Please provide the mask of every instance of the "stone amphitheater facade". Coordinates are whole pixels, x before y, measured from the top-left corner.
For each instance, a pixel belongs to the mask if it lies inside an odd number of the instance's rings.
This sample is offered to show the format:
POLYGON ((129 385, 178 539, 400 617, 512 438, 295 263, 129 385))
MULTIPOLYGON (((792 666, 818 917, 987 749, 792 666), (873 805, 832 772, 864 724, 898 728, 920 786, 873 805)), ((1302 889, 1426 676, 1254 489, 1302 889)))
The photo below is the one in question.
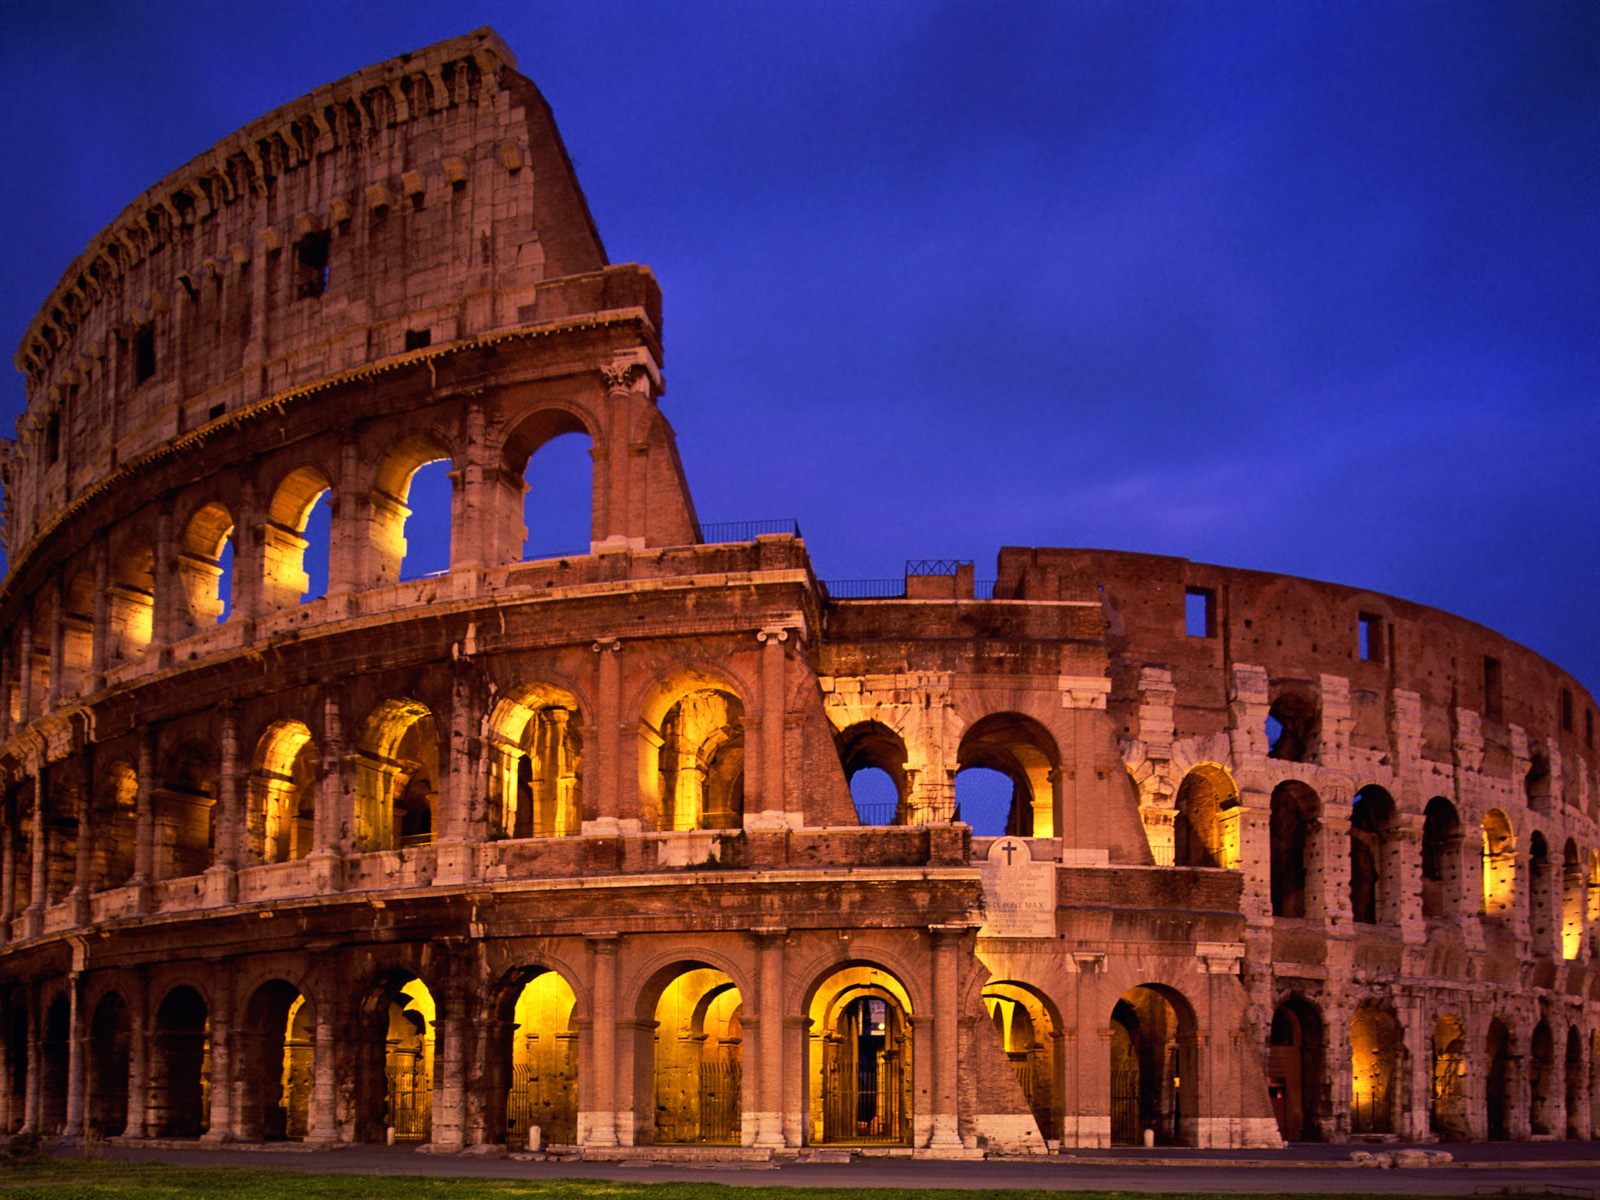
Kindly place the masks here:
POLYGON ((137 198, 68 268, 21 342, 29 405, 2 457, 9 573, 0 592, 0 1128, 136 1139, 416 1141, 438 1151, 545 1143, 605 1155, 802 1153, 827 1144, 956 1156, 1139 1142, 1275 1147, 1285 1139, 1593 1137, 1600 1117, 1600 838, 1594 699, 1557 666, 1465 619, 1351 588, 1148 555, 1006 548, 991 586, 964 564, 913 564, 894 588, 826 587, 795 529, 713 531, 698 524, 661 398, 660 291, 647 267, 609 264, 545 102, 485 30, 362 71, 287 105, 231 136, 137 198), (592 440, 592 541, 584 554, 522 562, 526 464, 551 438, 577 431, 592 440), (442 459, 451 478, 449 571, 407 578, 407 500, 415 471, 442 459), (961 820, 962 773, 977 767, 1009 777, 1010 815, 992 829, 961 820), (326 594, 307 602, 307 513, 325 495, 332 505, 326 594), (891 804, 857 807, 851 779, 873 769, 894 786, 891 804))

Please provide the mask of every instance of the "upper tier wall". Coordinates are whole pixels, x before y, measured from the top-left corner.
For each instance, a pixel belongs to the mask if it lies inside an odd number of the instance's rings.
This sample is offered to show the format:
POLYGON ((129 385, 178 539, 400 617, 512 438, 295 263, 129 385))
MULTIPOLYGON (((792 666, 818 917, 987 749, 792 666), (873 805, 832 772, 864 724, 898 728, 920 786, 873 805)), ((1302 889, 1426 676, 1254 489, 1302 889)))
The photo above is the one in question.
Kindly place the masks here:
POLYGON ((0 442, 0 471, 7 499, 5 541, 14 568, 59 510, 118 466, 228 413, 312 380, 413 349, 518 325, 541 280, 595 272, 607 261, 547 105, 494 33, 483 30, 366 69, 280 108, 230 136, 140 196, 71 265, 30 326, 14 361, 27 377, 28 405, 15 443, 0 442))
POLYGON ((1293 693, 1317 707, 1324 676, 1348 682, 1353 744, 1381 753, 1391 742, 1392 695, 1413 692, 1420 700, 1423 758, 1449 764, 1458 741, 1482 739, 1486 772, 1541 752, 1565 765, 1568 783, 1587 777, 1591 804, 1600 786, 1600 718, 1593 698, 1578 681, 1534 652, 1474 622, 1422 605, 1348 586, 1199 563, 1175 557, 1093 550, 1006 548, 1000 555, 995 596, 1012 599, 1101 599, 1106 609, 1115 707, 1121 706, 1128 737, 1136 730, 1141 669, 1152 666, 1171 670, 1177 736, 1202 738, 1227 730, 1238 665, 1265 670, 1271 703, 1293 693), (1186 627, 1186 596, 1192 589, 1210 598, 1210 627, 1204 636, 1191 636, 1186 627), (1368 622, 1368 654, 1362 658, 1362 621, 1368 622), (1516 753, 1517 730, 1527 739, 1522 753, 1516 753))

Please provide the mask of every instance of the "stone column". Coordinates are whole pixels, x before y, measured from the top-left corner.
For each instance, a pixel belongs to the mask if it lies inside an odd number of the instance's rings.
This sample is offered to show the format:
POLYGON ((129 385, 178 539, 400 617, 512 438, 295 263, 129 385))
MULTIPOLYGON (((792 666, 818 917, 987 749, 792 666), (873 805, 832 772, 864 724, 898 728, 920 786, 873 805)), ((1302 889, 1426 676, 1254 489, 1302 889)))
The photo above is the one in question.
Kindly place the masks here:
POLYGON ((232 988, 225 985, 214 990, 208 1015, 210 1026, 209 1120, 208 1129, 202 1140, 213 1143, 231 1141, 233 1137, 235 1070, 232 1037, 232 988))
POLYGON ((331 515, 327 598, 331 604, 348 604, 351 593, 366 583, 361 577, 362 546, 367 534, 367 515, 361 492, 355 482, 360 471, 360 447, 354 435, 347 432, 341 443, 340 475, 330 497, 331 515))
MULTIPOLYGON (((1318 822, 1317 885, 1324 921, 1328 926, 1347 929, 1353 924, 1350 897, 1350 826, 1351 796, 1346 786, 1335 783, 1322 797, 1322 809, 1318 822)), ((1308 870, 1308 913, 1318 911, 1310 907, 1311 890, 1308 870)))
POLYGON ((26 1004, 28 1009, 24 1115, 24 1129, 42 1133, 42 1055, 43 1036, 42 1021, 42 1006, 40 1002, 40 986, 36 980, 25 985, 26 1004))
POLYGON ((18 641, 19 707, 20 724, 26 725, 33 717, 34 673, 34 663, 32 629, 32 616, 30 612, 24 614, 18 641))
POLYGON ((43 919, 48 897, 47 870, 48 866, 46 816, 47 802, 46 775, 42 765, 36 762, 30 765, 33 802, 33 825, 31 833, 31 884, 29 908, 24 915, 27 936, 36 936, 43 932, 43 919))
MULTIPOLYGON (((12 640, 8 637, 0 641, 0 737, 8 737, 12 729, 11 706, 13 695, 12 675, 13 661, 12 640)), ((0 1129, 4 1129, 3 1118, 3 1110, 0 1110, 0 1129)))
POLYGON ((755 1116, 754 1146, 785 1146, 783 1122, 784 1034, 786 1015, 783 1004, 785 943, 788 931, 780 927, 754 929, 759 954, 758 1104, 755 1116))
POLYGON ((476 878, 475 846, 487 837, 487 829, 483 814, 487 806, 481 796, 475 769, 479 756, 476 673, 468 664, 457 662, 452 683, 449 724, 447 777, 437 836, 435 884, 454 885, 476 878))
POLYGON ((95 542, 93 557, 94 597, 92 619, 91 646, 91 673, 90 692, 98 691, 105 686, 105 676, 110 654, 109 549, 105 539, 101 538, 95 542))
MULTIPOLYGON (((1424 817, 1421 813, 1398 813, 1396 820, 1395 847, 1385 856, 1390 860, 1383 865, 1392 870, 1394 898, 1388 918, 1398 922, 1403 940, 1412 944, 1420 944, 1426 940, 1426 924, 1422 914, 1421 895, 1422 884, 1421 851, 1424 817)), ((1384 919, 1386 914, 1380 913, 1380 919, 1384 919)))
POLYGON ((592 644, 596 657, 596 701, 598 745, 592 761, 597 768, 596 786, 585 788, 583 833, 614 834, 620 833, 619 821, 625 819, 639 820, 637 790, 625 782, 634 763, 633 747, 627 745, 621 713, 621 641, 614 639, 603 639, 592 644))
POLYGON ((130 1138, 146 1137, 148 1114, 149 1062, 149 981, 145 970, 141 968, 134 972, 129 989, 129 1023, 130 1027, 127 1125, 123 1136, 130 1138))
POLYGON ((617 1110, 616 998, 617 960, 620 938, 615 932, 588 935, 591 952, 591 991, 593 1007, 591 1026, 591 1044, 584 1059, 588 1071, 580 1080, 580 1111, 578 1115, 578 1143, 583 1146, 614 1146, 619 1144, 620 1114, 617 1110))
POLYGON ((254 621, 261 616, 263 607, 264 539, 261 517, 256 508, 254 482, 247 476, 241 480, 234 534, 234 558, 232 570, 232 605, 229 619, 245 622, 241 637, 247 642, 252 636, 254 621))
POLYGON ((155 591, 152 618, 152 643, 149 650, 157 655, 156 661, 163 666, 170 663, 178 595, 179 583, 176 572, 177 558, 174 542, 171 506, 163 503, 158 513, 156 543, 154 547, 154 583, 155 591))
POLYGON ((80 750, 78 761, 80 780, 78 792, 78 815, 73 887, 69 898, 73 908, 75 924, 88 925, 92 917, 90 899, 92 888, 93 855, 95 835, 93 816, 94 778, 94 744, 88 743, 80 750))
POLYGON ((630 530, 630 448, 633 411, 633 378, 638 366, 630 362, 616 362, 601 369, 607 395, 607 424, 604 447, 595 446, 597 478, 603 466, 605 478, 600 504, 596 505, 591 536, 593 540, 627 544, 630 530))
POLYGON ((338 1038, 331 1010, 335 1002, 334 972, 327 972, 320 975, 323 982, 315 1008, 313 1036, 313 1077, 308 1106, 308 1128, 306 1140, 311 1143, 325 1145, 339 1141, 336 1104, 338 1075, 340 1071, 338 1038))
POLYGON ((16 824, 21 812, 13 810, 6 813, 6 819, 0 831, 0 943, 10 942, 12 934, 11 926, 15 913, 17 834, 16 824))
POLYGON ((64 644, 65 631, 64 610, 67 591, 64 576, 58 571, 50 585, 51 605, 51 616, 49 654, 50 668, 47 709, 52 710, 59 705, 63 690, 64 644))
POLYGON ((205 890, 207 903, 213 905, 231 904, 237 900, 237 870, 240 864, 244 819, 239 800, 239 785, 237 711, 231 703, 226 703, 219 709, 219 769, 213 864, 206 872, 205 890))
POLYGON ((1237 825, 1238 864, 1244 875, 1242 909, 1251 923, 1262 923, 1270 919, 1272 911, 1271 874, 1270 791, 1255 787, 1240 786, 1239 806, 1235 809, 1237 825))
POLYGON ((931 940, 932 1014, 931 1130, 928 1148, 932 1150, 956 1150, 961 1148, 958 1126, 959 1027, 958 948, 965 926, 929 926, 931 940))
POLYGON ((784 761, 786 652, 784 645, 789 636, 788 630, 770 627, 759 632, 756 637, 763 647, 761 663, 761 698, 760 783, 759 808, 767 819, 765 823, 786 825, 786 807, 784 761))
POLYGON ((464 1042, 467 1024, 465 1011, 469 990, 459 978, 460 962, 449 962, 450 974, 436 993, 435 1037, 431 1147, 435 1151, 456 1151, 465 1145, 463 1076, 467 1066, 464 1042))
POLYGON ((313 886, 323 891, 338 891, 342 886, 343 853, 355 851, 353 823, 345 777, 345 749, 343 733, 341 696, 336 685, 329 684, 321 692, 321 720, 318 732, 319 769, 313 816, 313 847, 308 857, 308 865, 313 877, 313 886))
POLYGON ((140 731, 138 742, 138 782, 134 873, 130 883, 143 887, 155 881, 155 808, 157 735, 154 729, 147 727, 140 731))
MULTIPOLYGON (((69 1019, 68 1064, 68 1084, 65 1126, 62 1132, 67 1137, 81 1137, 85 1129, 87 1046, 88 1039, 85 1027, 84 998, 84 979, 76 962, 68 978, 69 1019)), ((74 958, 80 958, 83 951, 75 949, 74 958)))

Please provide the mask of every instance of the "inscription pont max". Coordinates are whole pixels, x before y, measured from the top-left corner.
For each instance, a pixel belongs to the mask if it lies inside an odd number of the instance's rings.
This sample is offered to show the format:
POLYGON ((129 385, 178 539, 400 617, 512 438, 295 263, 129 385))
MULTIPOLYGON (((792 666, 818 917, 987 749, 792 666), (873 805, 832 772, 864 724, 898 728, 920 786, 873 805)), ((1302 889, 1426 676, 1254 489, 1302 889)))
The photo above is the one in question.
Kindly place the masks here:
POLYGON ((1049 862, 1034 862, 1025 838, 1003 837, 992 842, 980 871, 985 900, 985 921, 979 936, 1007 938, 1054 938, 1056 934, 1055 909, 1055 865, 1049 862))

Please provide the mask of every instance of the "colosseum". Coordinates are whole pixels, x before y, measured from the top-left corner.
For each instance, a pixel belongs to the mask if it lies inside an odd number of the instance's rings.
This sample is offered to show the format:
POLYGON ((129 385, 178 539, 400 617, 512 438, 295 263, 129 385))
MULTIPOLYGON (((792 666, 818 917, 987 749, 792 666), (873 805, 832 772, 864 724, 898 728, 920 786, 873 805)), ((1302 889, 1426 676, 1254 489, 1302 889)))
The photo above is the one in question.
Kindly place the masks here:
POLYGON ((1592 1138, 1600 1125, 1600 782, 1594 698, 1570 675, 1513 642, 1448 613, 1346 587, 1143 554, 1008 547, 986 581, 966 562, 911 563, 894 583, 822 583, 793 524, 701 525, 662 408, 661 294, 648 267, 609 263, 545 101, 487 29, 363 70, 258 119, 141 194, 67 269, 21 341, 28 409, 1 454, 9 571, 0 594, 0 1128, 139 1141, 409 1143, 434 1151, 767 1158, 831 1146, 949 1158, 1143 1143, 1266 1148, 1294 1141, 1592 1138), (525 557, 529 460, 567 433, 591 444, 590 543, 564 557, 525 557), (447 472, 449 569, 419 572, 407 551, 415 477, 447 472), (969 781, 1003 776, 1003 802, 979 812, 969 781))

